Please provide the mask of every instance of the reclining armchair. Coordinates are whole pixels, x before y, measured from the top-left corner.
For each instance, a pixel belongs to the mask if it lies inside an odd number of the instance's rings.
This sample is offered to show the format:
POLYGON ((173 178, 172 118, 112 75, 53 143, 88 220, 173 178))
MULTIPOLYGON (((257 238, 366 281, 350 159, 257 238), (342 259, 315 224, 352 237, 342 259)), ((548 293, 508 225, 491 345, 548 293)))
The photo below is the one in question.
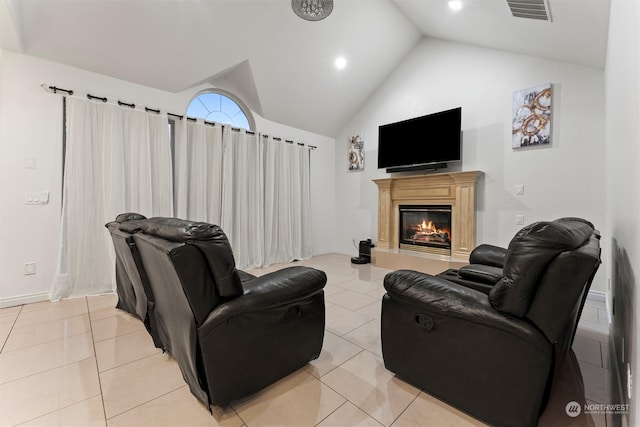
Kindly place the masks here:
POLYGON ((570 349, 588 290, 600 262, 599 234, 588 221, 575 218, 564 218, 549 222, 539 222, 523 228, 511 241, 501 263, 502 251, 485 247, 494 256, 490 271, 501 276, 491 285, 487 277, 478 282, 470 272, 481 273, 488 264, 477 264, 488 261, 474 257, 468 272, 448 272, 438 277, 403 269, 390 273, 383 280, 387 292, 383 298, 381 328, 383 357, 386 368, 432 395, 489 424, 499 426, 534 426, 546 403, 554 375, 570 349), (485 293, 474 286, 466 286, 470 282, 483 285, 485 293), (463 283, 447 280, 441 276, 456 278, 463 283))
POLYGON ((111 235, 115 251, 116 288, 118 299, 116 308, 123 310, 137 317, 144 322, 145 327, 152 337, 154 344, 157 348, 164 348, 158 334, 154 315, 155 303, 151 289, 145 272, 141 264, 141 259, 134 242, 132 231, 137 231, 135 227, 131 231, 125 223, 146 218, 142 215, 135 213, 125 213, 117 216, 115 221, 110 222, 105 225, 111 235))
POLYGON ((193 395, 206 405, 224 405, 233 400, 248 396, 298 369, 319 356, 323 342, 325 319, 324 292, 326 273, 309 267, 291 267, 258 277, 236 269, 232 250, 224 232, 216 225, 171 218, 148 218, 119 223, 119 231, 129 233, 140 258, 139 268, 144 272, 154 303, 153 313, 155 330, 164 350, 174 357, 193 395))

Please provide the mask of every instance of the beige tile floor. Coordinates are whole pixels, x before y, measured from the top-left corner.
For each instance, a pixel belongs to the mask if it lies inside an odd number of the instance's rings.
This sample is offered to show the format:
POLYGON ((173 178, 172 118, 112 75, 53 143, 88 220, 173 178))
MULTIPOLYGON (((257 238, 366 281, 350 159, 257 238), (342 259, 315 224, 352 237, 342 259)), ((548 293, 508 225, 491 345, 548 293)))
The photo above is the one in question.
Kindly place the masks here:
MULTIPOLYGON (((212 414, 191 395, 174 360, 154 347, 140 321, 115 308, 116 296, 111 294, 0 309, 0 426, 241 426, 478 426, 483 424, 401 380, 385 369, 382 361, 379 328, 383 277, 388 271, 371 265, 353 266, 346 255, 328 254, 301 263, 324 270, 329 278, 325 291, 326 307, 326 330, 322 355, 302 369, 248 398, 233 402, 226 408, 213 407, 212 414)), ((610 403, 608 377, 609 362, 605 337, 579 330, 574 347, 584 379, 586 402, 610 403)), ((606 416, 592 415, 575 425, 607 426, 606 416)), ((252 271, 258 276, 286 266, 280 265, 252 271)), ((540 425, 563 425, 545 414, 540 425)), ((560 396, 555 403, 563 407, 564 402, 560 396)))

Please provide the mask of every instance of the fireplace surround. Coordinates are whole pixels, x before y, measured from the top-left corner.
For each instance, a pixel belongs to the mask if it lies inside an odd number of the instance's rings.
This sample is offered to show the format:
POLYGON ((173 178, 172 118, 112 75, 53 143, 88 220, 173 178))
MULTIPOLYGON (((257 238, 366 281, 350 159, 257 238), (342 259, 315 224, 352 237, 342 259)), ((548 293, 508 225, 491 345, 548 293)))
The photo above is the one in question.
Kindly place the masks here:
POLYGON ((451 266, 455 267, 457 263, 467 263, 469 255, 476 245, 476 188, 479 177, 483 174, 480 170, 467 172, 449 172, 387 178, 373 180, 378 188, 378 239, 376 247, 372 253, 372 263, 381 267, 394 269, 401 268, 410 268, 430 273, 451 266), (451 207, 450 255, 444 254, 426 254, 420 251, 412 251, 400 246, 400 206, 439 206, 446 205, 451 207))

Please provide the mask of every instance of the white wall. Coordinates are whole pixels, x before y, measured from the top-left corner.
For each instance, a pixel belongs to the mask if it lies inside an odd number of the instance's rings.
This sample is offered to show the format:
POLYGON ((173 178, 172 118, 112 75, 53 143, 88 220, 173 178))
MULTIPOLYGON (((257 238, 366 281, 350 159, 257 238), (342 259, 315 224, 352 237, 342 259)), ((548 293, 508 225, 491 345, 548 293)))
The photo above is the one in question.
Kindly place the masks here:
MULTIPOLYGON (((388 176, 377 168, 377 133, 379 125, 460 106, 463 110, 463 161, 453 169, 483 171, 478 197, 478 242, 506 245, 521 226, 515 225, 515 214, 524 215, 525 223, 565 216, 579 216, 591 220, 601 231, 605 231, 604 112, 604 79, 602 70, 433 39, 425 39, 417 46, 339 134, 336 139, 336 247, 339 252, 354 253, 352 239, 377 238, 377 188, 371 179, 388 176), (511 101, 513 91, 545 83, 553 83, 553 116, 552 145, 545 147, 512 150, 511 145, 511 101), (347 137, 357 133, 365 133, 365 172, 348 172, 346 157, 347 137), (514 194, 516 183, 525 185, 525 194, 519 197, 514 194)), ((599 273, 591 289, 605 292, 606 285, 603 274, 599 273)))
POLYGON ((640 400, 638 384, 640 362, 637 333, 639 329, 637 311, 640 306, 640 294, 638 290, 638 283, 640 272, 640 174, 638 166, 640 162, 640 40, 640 7, 637 0, 612 0, 611 4, 606 69, 606 118, 607 199, 606 203, 609 234, 602 243, 613 248, 609 258, 605 259, 605 265, 612 279, 612 298, 616 298, 616 309, 612 318, 611 336, 613 343, 612 359, 614 371, 617 366, 622 400, 612 403, 631 403, 631 414, 627 419, 629 427, 640 424, 640 400), (627 364, 631 365, 633 390, 630 400, 627 394, 627 364))
MULTIPOLYGON (((7 51, 0 51, 0 183, 0 199, 2 203, 0 210, 0 282, 0 307, 46 298, 55 274, 57 259, 62 177, 62 97, 44 91, 40 85, 45 83, 72 90, 79 94, 91 93, 95 95, 136 103, 141 108, 147 106, 182 115, 191 99, 202 87, 173 94, 40 59, 7 51), (24 205, 24 193, 50 190, 50 203, 42 206, 24 205), (31 276, 24 276, 24 262, 36 261, 37 273, 31 276), (26 158, 36 158, 36 168, 27 170, 24 166, 26 158)), ((260 118, 260 126, 284 138, 298 140, 319 147, 312 155, 313 204, 319 205, 319 214, 312 217, 312 243, 314 252, 333 250, 333 174, 334 156, 332 139, 287 127, 260 118), (318 171, 328 171, 322 176, 318 171), (326 230, 319 234, 314 230, 326 230), (320 199, 327 204, 318 204, 320 199)))

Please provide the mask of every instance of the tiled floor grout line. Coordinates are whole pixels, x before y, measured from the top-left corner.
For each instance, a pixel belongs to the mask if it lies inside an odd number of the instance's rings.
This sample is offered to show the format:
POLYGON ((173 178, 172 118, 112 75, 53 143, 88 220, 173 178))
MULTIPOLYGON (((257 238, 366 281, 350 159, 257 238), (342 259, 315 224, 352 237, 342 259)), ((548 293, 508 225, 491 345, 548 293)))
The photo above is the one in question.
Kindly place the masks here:
MULTIPOLYGON (((64 337, 64 338, 51 339, 51 340, 39 342, 37 344, 33 344, 21 347, 15 349, 7 350, 6 352, 2 351, 1 353, 6 354, 16 351, 24 350, 33 347, 61 340, 76 336, 89 334, 89 332, 79 332, 64 337)), ((36 326, 48 322, 41 322, 36 324, 26 326, 18 327, 16 329, 15 325, 10 332, 5 343, 5 347, 9 337, 14 331, 31 327, 36 327, 36 326)), ((70 319, 76 317, 80 317, 86 314, 82 313, 84 314, 57 319, 55 321, 70 319)), ((4 345, 3 348, 4 351, 4 345)))
POLYGON ((389 427, 393 427, 393 426, 398 420, 409 408, 418 398, 423 392, 423 390, 418 388, 419 392, 418 393, 411 401, 398 415, 390 424, 389 427))
POLYGON ((8 341, 11 334, 15 328, 15 325, 19 316, 24 306, 23 304, 20 309, 13 320, 13 321, 8 334, 7 334, 6 338, 3 343, 1 348, 0 349, 0 354, 4 354, 4 349, 8 341))
MULTIPOLYGON (((108 426, 108 421, 134 410, 151 402, 157 399, 161 398, 177 391, 188 386, 185 384, 173 389, 152 398, 146 401, 140 403, 124 411, 114 415, 108 419, 105 412, 105 422, 108 426)), ((198 401, 198 403, 202 406, 203 410, 209 411, 209 409, 198 401)), ((211 414, 212 418, 213 416, 212 412, 211 414)), ((103 405, 104 408, 104 402, 103 405)))
POLYGON ((89 304, 88 297, 85 297, 87 307, 87 311, 89 319, 89 328, 91 335, 91 339, 93 348, 95 365, 96 372, 100 393, 100 397, 102 405, 103 416, 104 418, 105 426, 108 426, 104 396, 101 378, 98 364, 97 355, 94 338, 93 332, 92 313, 90 309, 89 304))
POLYGON ((136 330, 123 333, 119 333, 118 335, 100 339, 99 340, 95 340, 94 343, 101 343, 109 340, 113 340, 122 337, 131 335, 145 331, 142 329, 138 329, 140 330, 136 330))
POLYGON ((332 415, 338 411, 344 406, 348 403, 350 403, 350 401, 349 400, 345 398, 345 401, 339 406, 332 411, 323 418, 314 424, 317 426, 319 425, 332 415))
POLYGON ((322 384, 340 396, 346 401, 328 415, 324 419, 319 422, 315 424, 316 426, 322 422, 323 420, 327 418, 332 414, 336 412, 340 407, 344 406, 347 402, 352 404, 356 408, 365 413, 381 425, 385 425, 375 418, 365 410, 357 405, 348 398, 325 382, 322 378, 334 370, 345 364, 363 352, 369 352, 365 348, 360 351, 340 364, 324 374, 317 378, 322 384))

